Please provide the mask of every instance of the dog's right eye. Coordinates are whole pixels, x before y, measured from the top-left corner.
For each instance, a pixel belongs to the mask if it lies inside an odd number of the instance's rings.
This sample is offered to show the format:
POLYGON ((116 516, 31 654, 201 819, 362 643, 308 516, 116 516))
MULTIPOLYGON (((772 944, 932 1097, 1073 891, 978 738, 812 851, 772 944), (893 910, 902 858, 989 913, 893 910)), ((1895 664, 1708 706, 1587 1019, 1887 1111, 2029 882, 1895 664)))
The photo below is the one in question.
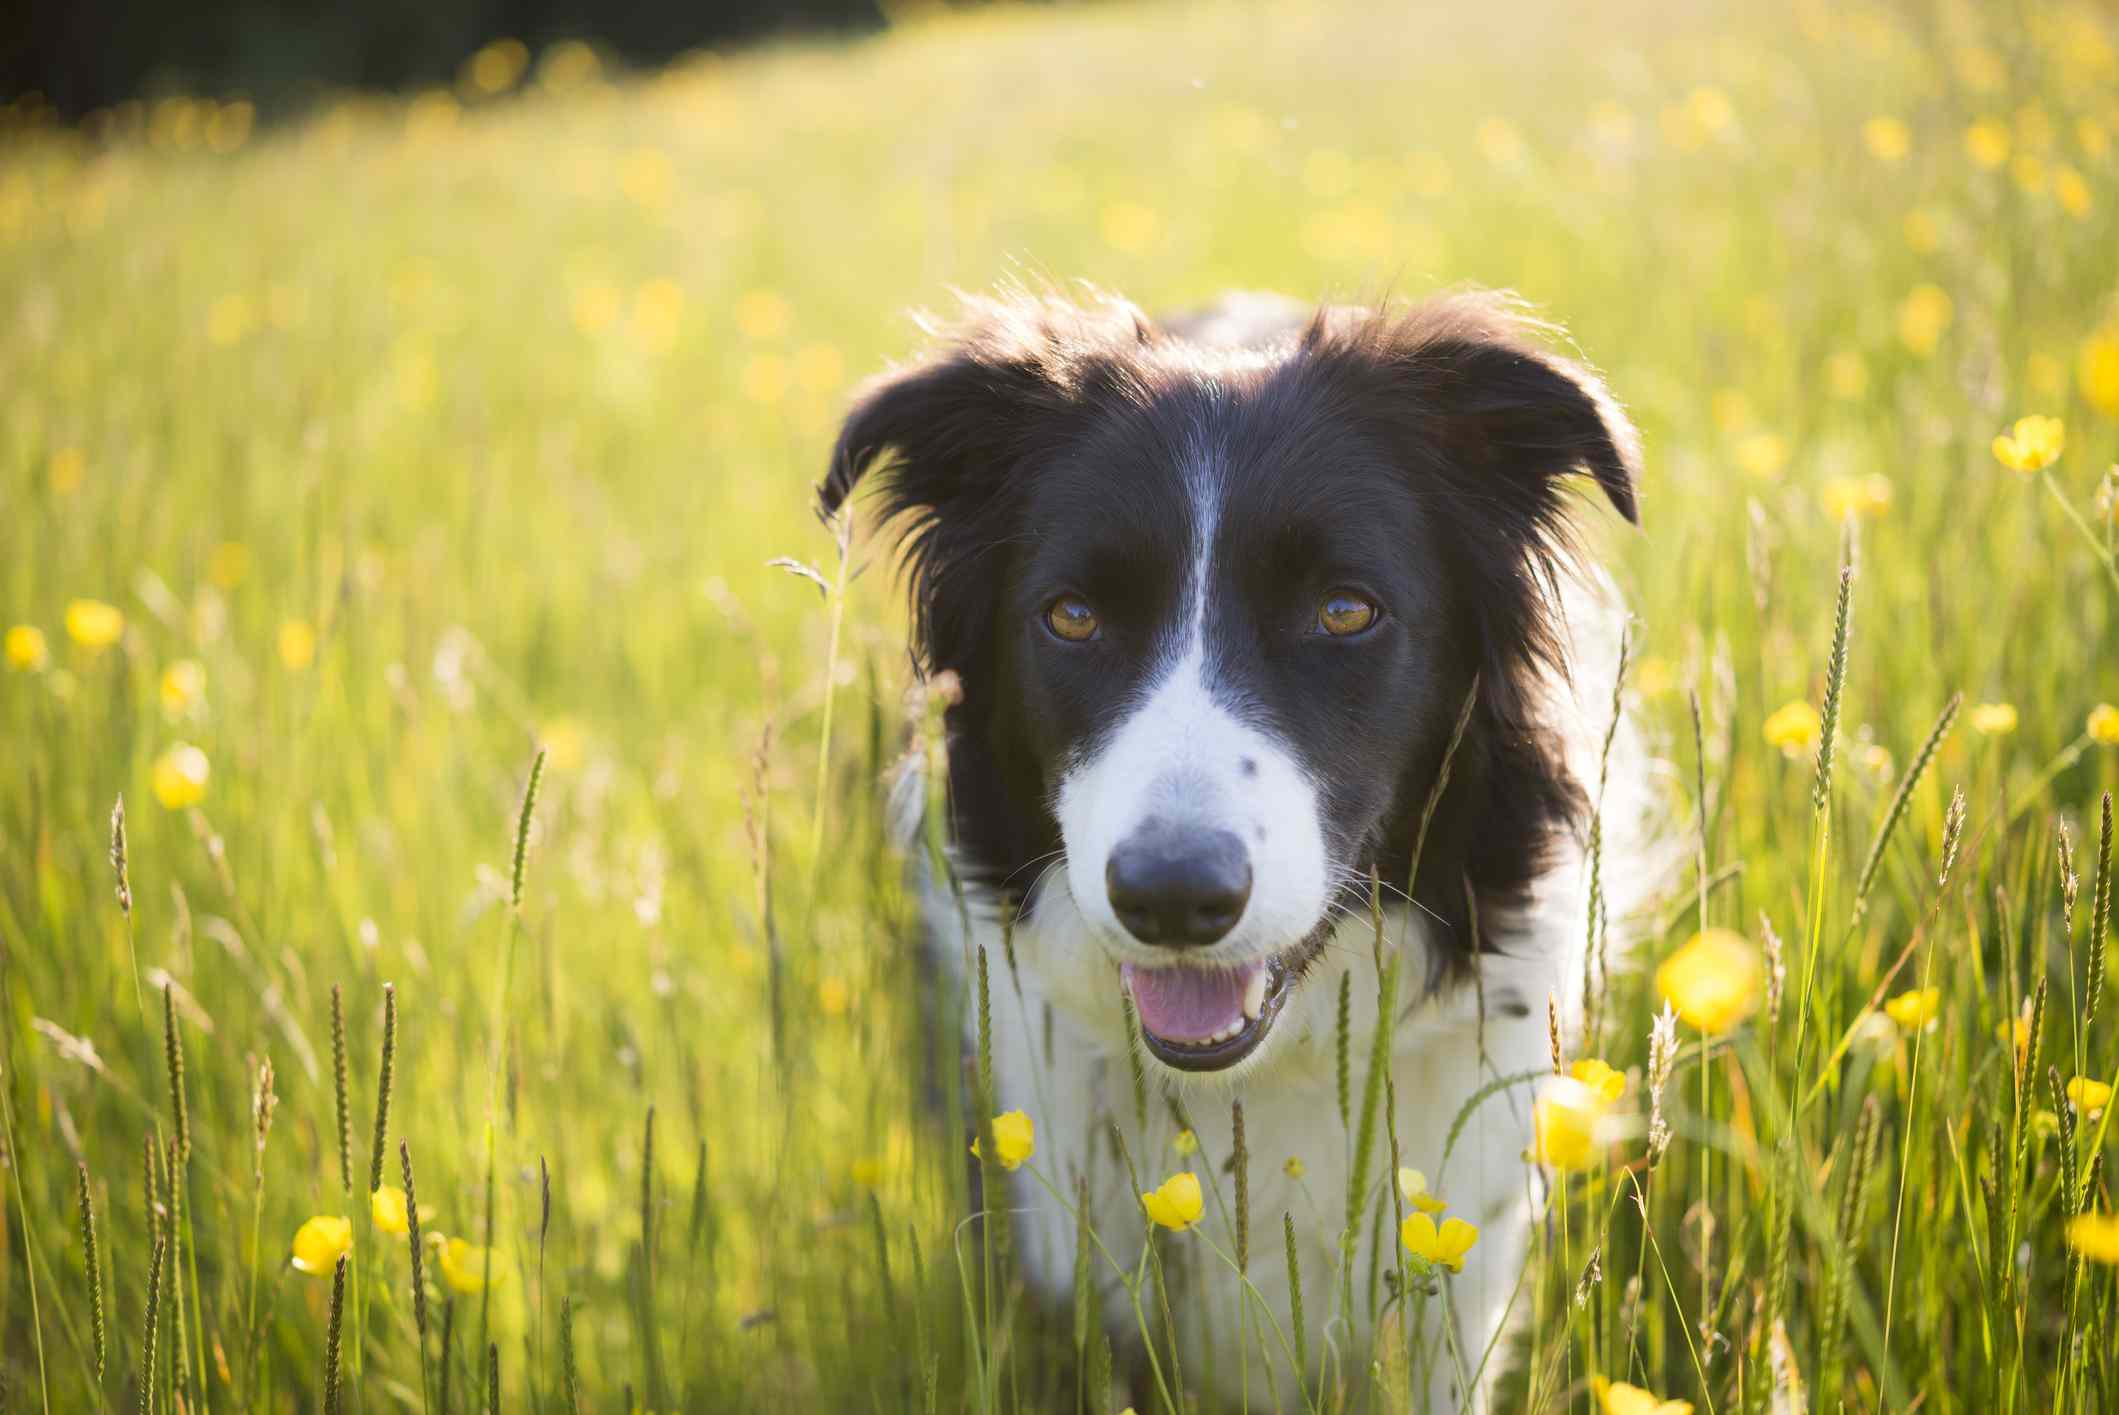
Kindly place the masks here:
POLYGON ((1050 632, 1061 640, 1078 643, 1094 639, 1100 634, 1100 623, 1093 609, 1079 596, 1065 595, 1055 600, 1045 611, 1045 623, 1050 632))

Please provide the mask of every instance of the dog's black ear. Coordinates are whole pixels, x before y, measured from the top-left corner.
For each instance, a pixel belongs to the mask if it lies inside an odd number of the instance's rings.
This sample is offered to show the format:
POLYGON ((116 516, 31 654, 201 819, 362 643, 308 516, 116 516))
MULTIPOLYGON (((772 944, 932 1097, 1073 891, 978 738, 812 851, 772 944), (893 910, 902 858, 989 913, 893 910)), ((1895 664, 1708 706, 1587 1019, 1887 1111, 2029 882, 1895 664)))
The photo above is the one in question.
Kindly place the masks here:
POLYGON ((866 473, 887 457, 890 463, 883 495, 886 515, 909 511, 934 517, 983 499, 1052 431, 1055 420, 1077 405, 1086 384, 1097 378, 1119 346, 1151 342, 1159 334, 1131 304, 1100 296, 1080 305, 1053 295, 1014 294, 966 299, 962 321, 939 334, 934 349, 910 366, 878 376, 861 390, 841 430, 826 477, 817 492, 825 513, 837 512, 866 473))
POLYGON ((1431 301, 1400 314, 1328 309, 1311 325, 1304 343, 1322 358, 1337 354, 1383 365, 1399 395, 1393 415, 1414 420, 1421 440, 1433 446, 1467 489, 1508 504, 1542 527, 1560 514, 1554 479, 1570 473, 1590 474, 1626 521, 1639 524, 1636 484, 1640 455, 1638 433, 1594 372, 1545 348, 1535 336, 1545 330, 1498 295, 1466 295, 1431 301))

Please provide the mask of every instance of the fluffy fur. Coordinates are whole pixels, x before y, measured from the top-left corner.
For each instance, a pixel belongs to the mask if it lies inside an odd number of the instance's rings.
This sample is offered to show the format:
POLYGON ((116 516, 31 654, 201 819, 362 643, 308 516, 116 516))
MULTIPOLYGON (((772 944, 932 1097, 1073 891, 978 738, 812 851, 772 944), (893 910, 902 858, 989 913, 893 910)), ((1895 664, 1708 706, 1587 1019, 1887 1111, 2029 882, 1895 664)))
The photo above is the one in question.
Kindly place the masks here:
MULTIPOLYGON (((1251 1158, 1252 1278, 1285 1322, 1287 1280, 1276 1232, 1283 1211, 1297 1220, 1314 1362, 1357 1380, 1372 1338, 1336 1304, 1349 1155, 1336 1104, 1335 1009, 1341 975, 1350 972, 1357 1059, 1377 1023, 1370 875, 1386 895, 1385 941, 1407 959, 1392 1061, 1401 1156, 1483 1232, 1463 1273, 1450 1279, 1455 1356, 1431 1327, 1429 1410, 1474 1404, 1499 1362, 1474 1379, 1522 1274, 1533 1198, 1526 1087, 1503 1090, 1473 1112, 1444 1170, 1445 1135, 1481 1085, 1548 1065, 1547 998, 1574 1027, 1589 928, 1584 839, 1608 719, 1623 612, 1570 550, 1571 474, 1586 474, 1625 520, 1636 520, 1634 431, 1591 372, 1545 349, 1536 327, 1498 297, 1453 297, 1398 310, 1300 307, 1251 295, 1157 325, 1123 300, 1014 293, 981 300, 917 362, 871 383, 849 415, 820 499, 835 511, 875 467, 881 514, 904 543, 920 668, 955 673, 963 694, 948 713, 951 863, 972 895, 970 940, 947 890, 922 877, 935 955, 953 970, 981 942, 998 961, 1000 919, 1013 913, 1015 973, 998 987, 995 1059, 1003 1107, 1028 1109, 1039 1127, 1038 1163, 1065 1193, 1084 1176, 1100 1232, 1136 1232, 1141 1213, 1104 1132, 1132 1115, 1131 1052, 1197 1131, 1203 1179, 1229 1156, 1231 1097, 1244 1102, 1251 1158), (1232 926, 1198 947, 1135 937, 1114 910, 1106 868, 1141 832, 1241 841, 1251 883, 1232 926), (1125 1003, 1120 969, 1272 970, 1275 1004, 1210 1070, 1179 1069, 1186 1049, 1146 1044, 1125 1003), (1377 609, 1371 627, 1345 636, 1321 631, 1318 605, 1343 593, 1377 609), (1046 615, 1063 598, 1092 606, 1098 631, 1083 643, 1055 636, 1046 615), (1414 838, 1465 704, 1470 711, 1414 871, 1414 838)), ((1606 915, 1621 919, 1639 874, 1624 863, 1645 815, 1644 766, 1629 729, 1619 732, 1604 789, 1606 915)), ((1027 1184, 1018 1195, 1028 1271, 1054 1294, 1072 1290, 1073 1226, 1027 1184)), ((1135 1153, 1151 1182, 1169 1169, 1170 1106, 1156 1099, 1135 1153)), ((1231 1394, 1244 1378, 1235 1360, 1201 1359, 1195 1332, 1188 1379, 1231 1394)), ((1367 1225, 1356 1238, 1356 1311, 1367 1311, 1367 1225)), ((923 789, 908 781, 898 795, 901 829, 915 829, 923 789)), ((1232 1293, 1232 1281, 1198 1262, 1199 1291, 1232 1293)), ((1236 1323, 1228 1300, 1214 1315, 1224 1345, 1236 1323)))

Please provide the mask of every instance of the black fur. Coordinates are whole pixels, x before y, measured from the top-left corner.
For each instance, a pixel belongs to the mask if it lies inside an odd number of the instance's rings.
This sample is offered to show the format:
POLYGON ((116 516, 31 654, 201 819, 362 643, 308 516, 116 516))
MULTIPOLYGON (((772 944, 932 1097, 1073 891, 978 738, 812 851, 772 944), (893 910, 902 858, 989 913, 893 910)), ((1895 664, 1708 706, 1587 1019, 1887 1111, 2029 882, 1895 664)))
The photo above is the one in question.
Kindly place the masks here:
POLYGON ((1555 832, 1579 827, 1584 800, 1541 717, 1540 678, 1565 671, 1549 589, 1569 549, 1567 473, 1587 472, 1626 520, 1637 520, 1634 433, 1591 374, 1536 343, 1532 326, 1498 297, 1458 296, 1391 311, 1328 307, 1303 321, 1262 303, 1156 326, 1122 300, 1016 294, 972 301, 965 320, 918 363, 872 382, 849 415, 819 499, 835 512, 867 471, 886 462, 876 499, 905 544, 920 667, 959 675, 964 697, 950 712, 952 825, 970 871, 1018 900, 1060 841, 1049 798, 1061 766, 1098 741, 1147 679, 1181 590, 1195 512, 1185 476, 1210 466, 1221 487, 1207 631, 1217 690, 1288 742, 1323 789, 1334 861, 1409 892, 1462 943, 1455 965, 1469 963, 1467 880, 1484 922, 1503 917, 1538 875, 1555 832), (1376 628, 1347 640, 1308 633, 1320 596, 1351 585, 1385 608, 1376 628), (1407 880, 1415 831, 1456 717, 1476 681, 1477 700, 1414 881, 1407 880), (1059 593, 1088 595, 1105 625, 1096 643, 1056 645, 1040 618, 1059 593))

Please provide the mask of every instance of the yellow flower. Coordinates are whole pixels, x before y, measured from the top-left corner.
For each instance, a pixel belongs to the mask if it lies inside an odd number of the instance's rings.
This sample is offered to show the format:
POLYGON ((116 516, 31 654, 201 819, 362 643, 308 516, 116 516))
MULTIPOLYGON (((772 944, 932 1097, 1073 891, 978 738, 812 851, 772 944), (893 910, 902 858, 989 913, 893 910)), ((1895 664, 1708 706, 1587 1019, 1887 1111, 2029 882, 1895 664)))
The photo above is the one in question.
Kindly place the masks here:
POLYGON ((5 635, 4 654, 8 665, 17 670, 28 672, 41 670, 48 663, 49 653, 45 636, 38 628, 28 625, 18 625, 10 628, 5 635))
POLYGON ((2094 1118, 2109 1104, 2114 1090, 2109 1084, 2084 1076, 2077 1076, 2069 1081, 2065 1088, 2065 1095, 2074 1108, 2089 1118, 2094 1118))
POLYGON ((1995 1032, 1997 1039, 2006 1045, 2011 1045, 2019 1060, 2028 1053, 2031 1029, 2028 1017, 2021 1015, 2013 1019, 2004 1020, 1996 1025, 1995 1032))
POLYGON ((1737 446, 1735 455, 1740 468, 1748 474, 1761 480, 1776 479, 1785 465, 1788 455, 1787 445, 1784 439, 1770 432, 1759 432, 1744 438, 1737 446))
POLYGON ((1290 1180, 1301 1181, 1307 1169, 1300 1157, 1291 1155, 1283 1165, 1283 1172, 1290 1180))
POLYGON ((1763 972, 1757 952, 1742 936, 1728 929, 1712 928, 1699 933, 1660 964, 1655 975, 1655 989, 1687 1024, 1709 1034, 1726 1032, 1751 1014, 1758 1004, 1763 972))
POLYGON ((2065 446, 2064 426, 2059 419, 2041 415, 2032 415, 2017 420, 2009 432, 1995 437, 1992 444, 1993 454, 2006 468, 2022 473, 2032 473, 2049 466, 2059 458, 2065 446))
POLYGON ((195 804, 204 797, 210 772, 209 760, 199 748, 184 743, 176 743, 156 759, 151 768, 151 784, 155 796, 166 809, 178 810, 195 804))
POLYGON ((1906 991, 1887 1000, 1884 1006, 1885 1014, 1903 1030, 1909 1033, 1921 1031, 1935 1021, 1940 1009, 1941 991, 1938 986, 1906 991))
POLYGON ((1173 1231, 1182 1232, 1196 1225, 1202 1216, 1204 1207, 1201 1185, 1195 1174, 1188 1171, 1171 1175, 1157 1189, 1141 1193, 1141 1202, 1148 1216, 1154 1223, 1173 1231))
POLYGON ((2119 1264, 2119 1218, 2105 1212, 2090 1211, 2069 1220, 2066 1230, 2066 1238, 2069 1245, 2085 1257, 2102 1264, 2119 1264))
POLYGON ((2077 381, 2084 400, 2100 412, 2110 417, 2119 417, 2119 326, 2097 332, 2084 341, 2077 361, 2077 381))
POLYGON ((439 1234, 432 1234, 427 1241, 437 1250, 439 1264, 445 1281, 452 1290, 460 1294, 476 1294, 487 1286, 487 1270, 490 1262, 492 1285, 499 1286, 507 1279, 498 1255, 483 1247, 473 1245, 461 1238, 445 1238, 439 1234))
POLYGON ((1677 669, 1668 659, 1652 655, 1643 657, 1634 670, 1633 679, 1635 690, 1644 698, 1656 698, 1670 692, 1677 685, 1677 669))
POLYGON ((116 642, 123 633, 125 618, 121 609, 107 603, 89 599, 77 599, 70 602, 65 613, 65 622, 68 635, 75 643, 92 650, 101 650, 116 642))
POLYGON ((292 1244, 291 1263, 298 1271, 313 1275, 327 1275, 332 1272, 338 1259, 351 1251, 353 1244, 351 1221, 343 1217, 318 1215, 309 1219, 298 1229, 292 1244))
POLYGON ((2051 184, 2055 199, 2068 215, 2078 220, 2085 218, 2093 207, 2090 187, 2082 174, 2070 165, 2060 164, 2054 171, 2051 184))
POLYGON ((1426 1213, 1438 1213, 1446 1208, 1446 1202, 1430 1191, 1425 1174, 1415 1169, 1400 1167, 1397 1172, 1397 1182, 1402 1198, 1417 1210, 1426 1213))
POLYGON ((1430 1213, 1420 1212, 1409 1216, 1400 1228, 1401 1243, 1413 1254, 1429 1263, 1448 1268, 1451 1272, 1461 1272, 1466 1254, 1475 1244, 1480 1233, 1477 1227, 1460 1218, 1448 1218, 1438 1227, 1430 1213))
POLYGON ((1869 376, 1866 363, 1859 351, 1843 350, 1831 355, 1826 361, 1825 372, 1828 388, 1834 397, 1847 401, 1858 400, 1866 395, 1869 385, 1869 376))
POLYGON ((1933 353, 1954 318, 1954 302, 1946 291, 1932 284, 1916 286, 1900 303, 1897 313, 1897 324, 1900 340, 1912 353, 1924 357, 1933 353))
POLYGON ((1563 1170, 1578 1170, 1590 1167, 1599 1155, 1598 1132, 1608 1107, 1595 1090, 1573 1077, 1557 1077, 1546 1083, 1534 1104, 1534 1136, 1530 1160, 1563 1170))
POLYGON ((1180 1157, 1186 1157, 1196 1153, 1199 1147, 1196 1133, 1188 1128, 1179 1131, 1172 1139, 1172 1148, 1180 1157))
POLYGON ((2009 735, 2017 729, 2019 718, 2017 709, 2011 704, 2004 702, 1976 704, 1969 715, 1972 727, 1982 735, 1993 736, 2009 735))
POLYGON ((53 491, 62 495, 70 494, 80 487, 86 472, 86 457, 79 448, 60 448, 52 453, 47 464, 47 476, 53 491))
POLYGON ((1862 137, 1865 146, 1872 155, 1881 160, 1894 163, 1903 159, 1910 152, 1911 140, 1910 128, 1900 119, 1886 115, 1873 117, 1865 122, 1862 128, 1862 137))
POLYGON ((873 1157, 863 1157, 853 1161, 849 1167, 849 1176, 856 1185, 870 1190, 880 1187, 883 1175, 882 1161, 873 1157))
POLYGON ((2086 731, 2093 740, 2103 745, 2119 745, 2119 707, 2109 703, 2100 703, 2090 711, 2086 721, 2086 731))
POLYGON ((1965 150, 1970 159, 1979 166, 1990 170, 2001 166, 2009 155, 2011 136, 2007 125, 1997 119, 1987 118, 1974 123, 1967 128, 1964 137, 1965 150))
POLYGON ((314 659, 317 643, 316 631, 306 620, 291 619, 283 622, 279 629, 277 643, 278 653, 282 663, 289 671, 299 671, 307 667, 314 659))
POLYGON ((210 553, 208 560, 208 577, 221 590, 232 590, 247 576, 251 561, 251 553, 247 546, 239 542, 230 541, 217 544, 210 553))
POLYGON ((1584 1058, 1573 1063, 1568 1074, 1589 1087, 1604 1104, 1611 1104, 1619 1100, 1624 1092, 1626 1081, 1624 1073, 1616 1070, 1600 1059, 1584 1058))
POLYGON ((1890 506, 1893 496, 1893 487, 1889 478, 1879 473, 1863 477, 1840 477, 1828 479, 1820 489, 1820 499, 1826 514, 1836 522, 1852 517, 1871 519, 1882 515, 1890 506))
MULTIPOLYGON (((996 1141, 997 1161, 1004 1170, 1014 1171, 1033 1154, 1035 1146, 1033 1121, 1025 1112, 1017 1110, 996 1115, 992 1121, 992 1131, 996 1141)), ((970 1151, 975 1155, 980 1155, 979 1143, 975 1140, 970 1151)))
POLYGON ((1818 710, 1806 701, 1796 700, 1786 704, 1770 715, 1762 726, 1766 742, 1777 747, 1790 759, 1800 759, 1810 754, 1815 748, 1821 728, 1821 720, 1818 710))
POLYGON ((1675 1399, 1665 1400, 1640 1387, 1625 1383, 1615 1383, 1602 1376, 1594 1377, 1593 1385, 1601 1415, 1693 1415, 1694 1407, 1691 1403, 1675 1399))
POLYGON ((196 660, 184 659, 172 663, 164 670, 159 682, 159 695, 164 712, 172 717, 180 717, 195 708, 204 696, 206 677, 204 666, 196 660))
MULTIPOLYGON (((405 1191, 394 1186, 383 1185, 371 1193, 371 1217, 377 1228, 395 1236, 405 1236, 409 1230, 409 1213, 405 1191)), ((420 1205, 419 1216, 423 1224, 431 1221, 436 1213, 432 1206, 420 1205)))

